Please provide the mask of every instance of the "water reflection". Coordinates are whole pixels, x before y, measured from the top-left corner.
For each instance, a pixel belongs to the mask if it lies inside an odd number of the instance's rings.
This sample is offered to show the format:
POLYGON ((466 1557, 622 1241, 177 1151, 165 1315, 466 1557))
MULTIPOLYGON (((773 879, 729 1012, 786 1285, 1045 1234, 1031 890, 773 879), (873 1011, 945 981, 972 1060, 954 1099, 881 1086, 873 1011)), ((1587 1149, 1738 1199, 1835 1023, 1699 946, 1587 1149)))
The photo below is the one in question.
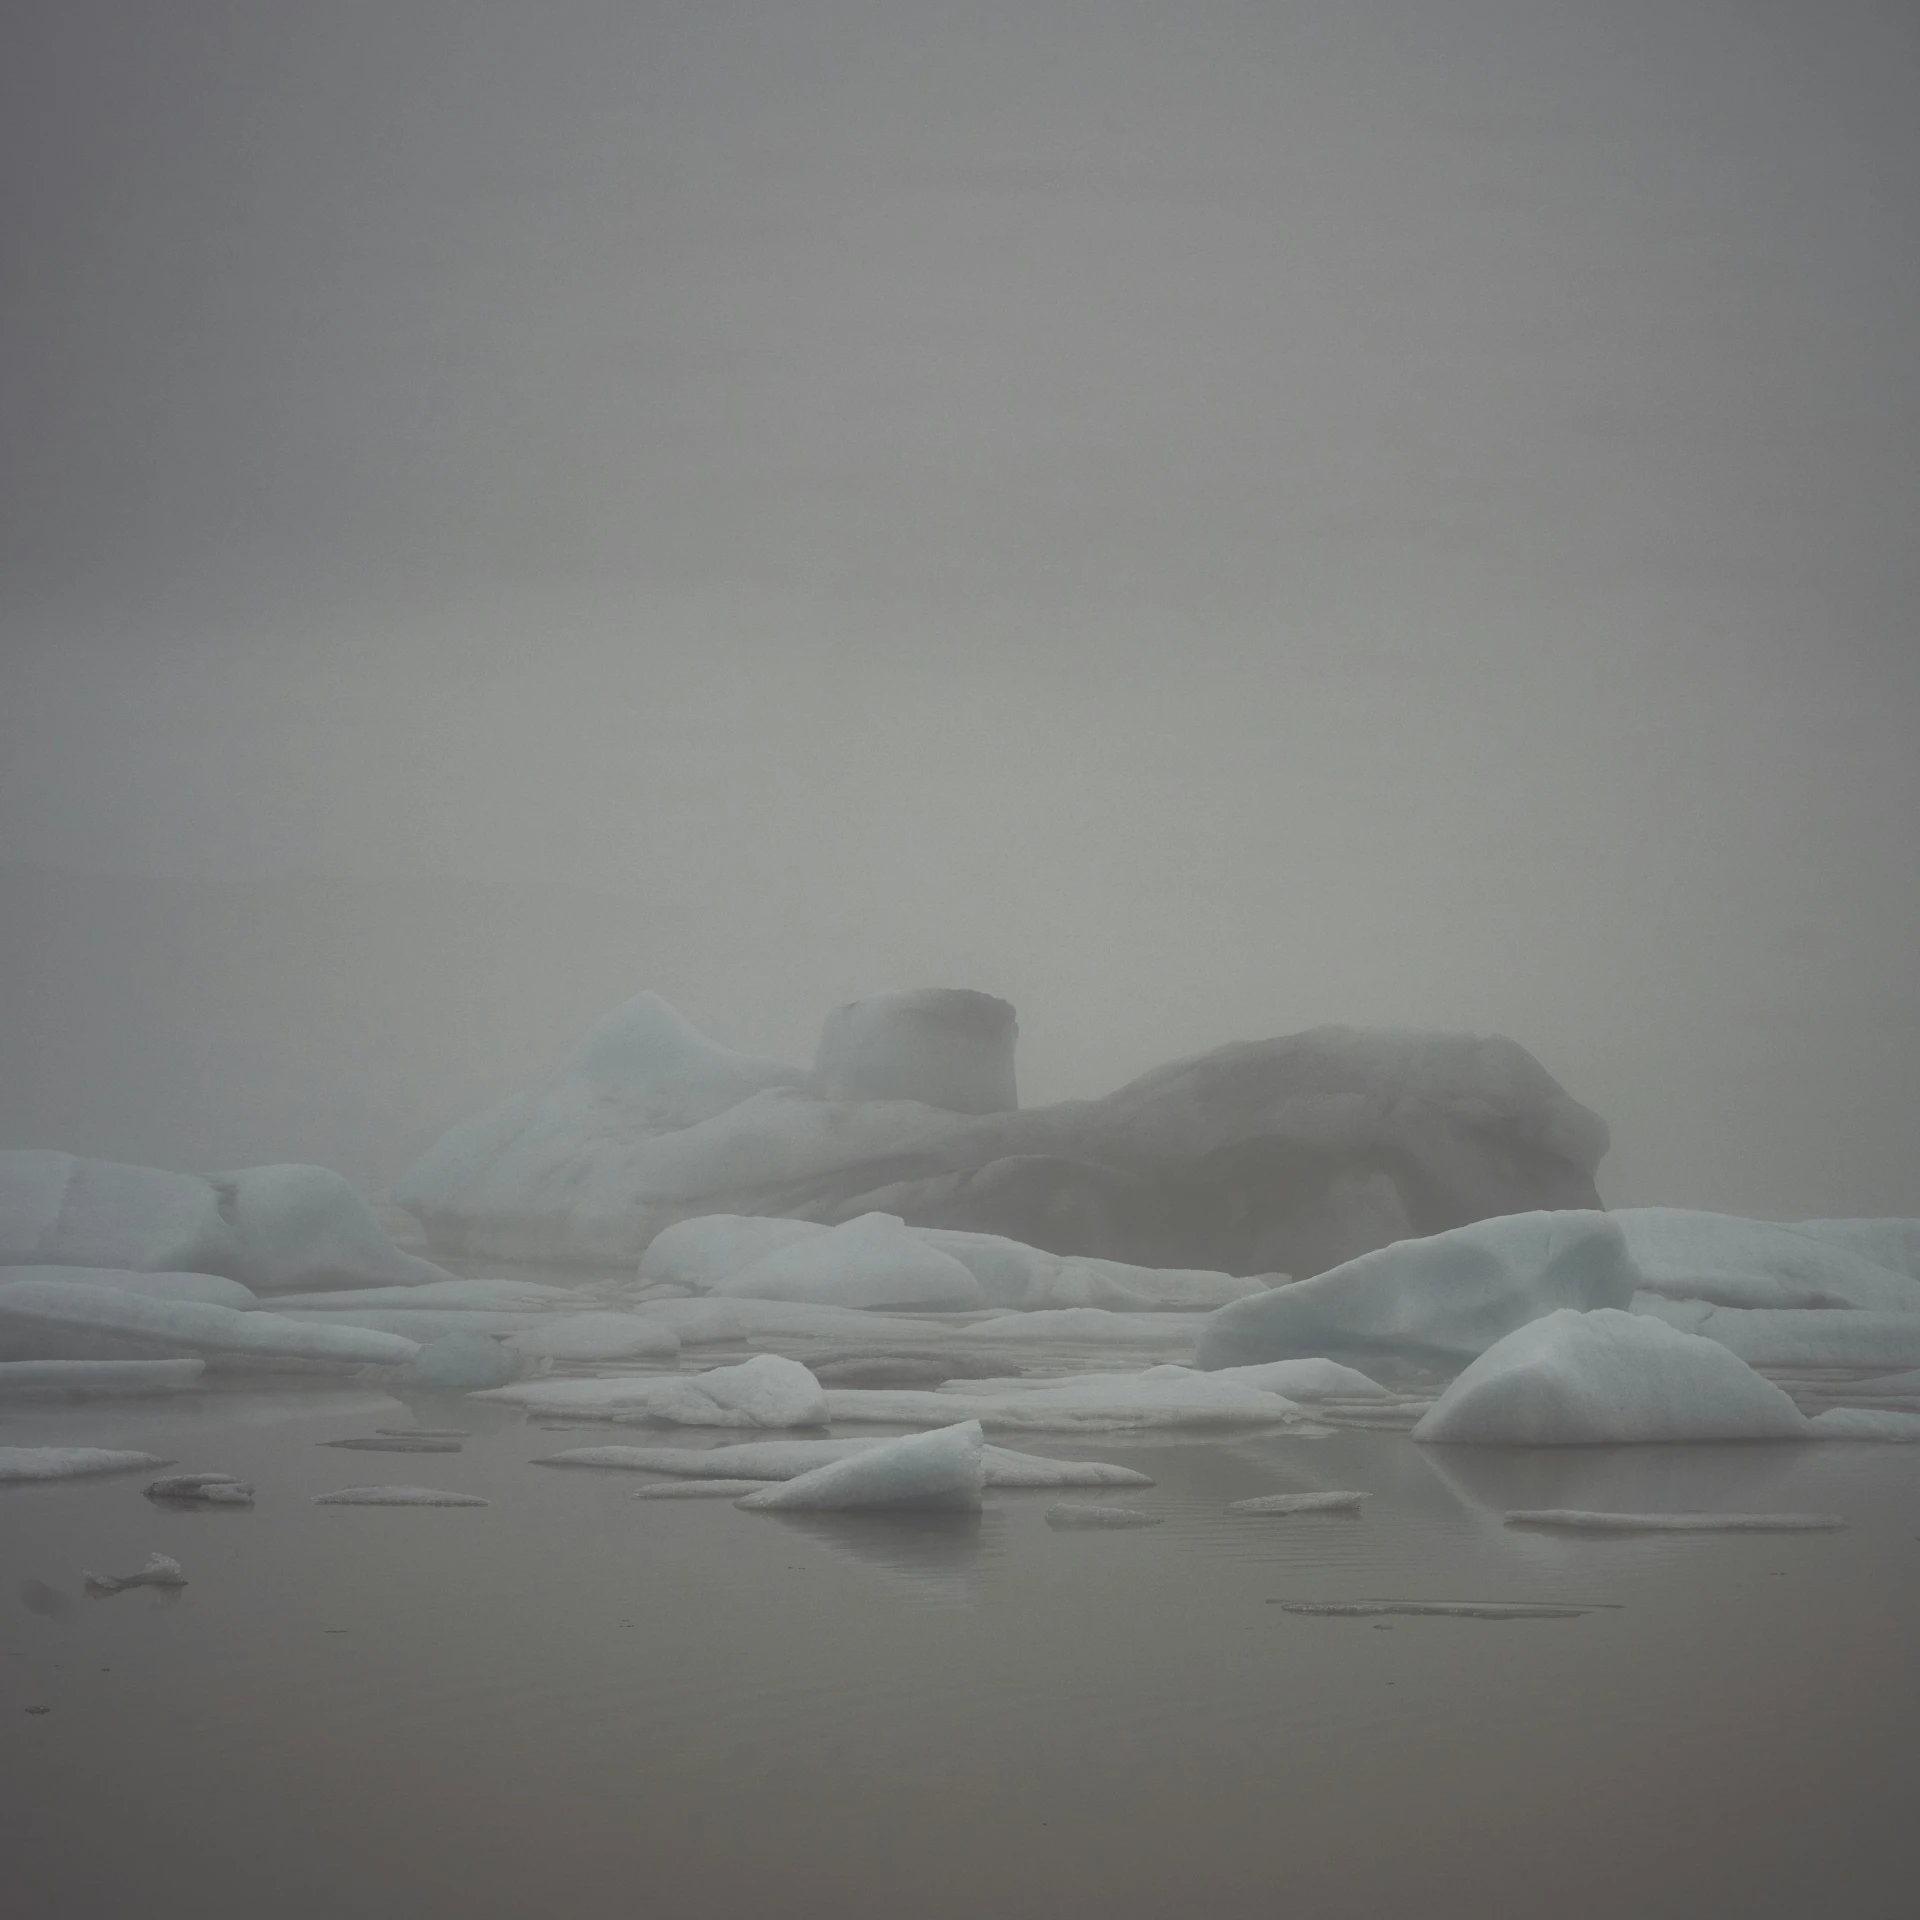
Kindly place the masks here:
POLYGON ((755 1518, 781 1527, 875 1570, 921 1605, 970 1608, 976 1601, 982 1556, 998 1547, 998 1524, 990 1517, 974 1513, 815 1513, 777 1512, 755 1518))

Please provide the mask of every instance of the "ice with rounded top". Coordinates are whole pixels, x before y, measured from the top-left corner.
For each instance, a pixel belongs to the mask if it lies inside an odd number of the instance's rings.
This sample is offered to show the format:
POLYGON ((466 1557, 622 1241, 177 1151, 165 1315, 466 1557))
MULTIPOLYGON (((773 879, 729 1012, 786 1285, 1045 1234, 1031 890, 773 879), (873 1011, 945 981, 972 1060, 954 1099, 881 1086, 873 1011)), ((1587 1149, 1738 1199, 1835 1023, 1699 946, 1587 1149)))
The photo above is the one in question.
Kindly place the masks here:
POLYGON ((1806 1439, 1807 1421, 1787 1395, 1717 1343, 1683 1333, 1645 1316, 1607 1309, 1584 1313, 1563 1309, 1516 1329, 1473 1361, 1441 1395, 1413 1429, 1414 1440, 1434 1444, 1503 1445, 1593 1445, 1729 1440, 1806 1439))
POLYGON ((792 1241, 753 1260, 711 1288, 716 1297, 761 1299, 879 1310, 910 1308, 944 1311, 976 1309, 986 1303, 977 1280, 963 1263, 927 1244, 893 1215, 871 1212, 830 1230, 823 1236, 792 1241))
POLYGON ((968 1420, 934 1431, 889 1441, 748 1494, 736 1503, 746 1510, 797 1510, 830 1511, 884 1508, 941 1511, 978 1511, 985 1479, 984 1440, 979 1422, 968 1420))
POLYGON ((644 1284, 681 1286, 697 1294, 707 1292, 764 1255, 803 1240, 822 1236, 832 1229, 818 1223, 782 1217, 717 1213, 690 1217, 662 1229, 649 1244, 639 1262, 638 1277, 644 1284))

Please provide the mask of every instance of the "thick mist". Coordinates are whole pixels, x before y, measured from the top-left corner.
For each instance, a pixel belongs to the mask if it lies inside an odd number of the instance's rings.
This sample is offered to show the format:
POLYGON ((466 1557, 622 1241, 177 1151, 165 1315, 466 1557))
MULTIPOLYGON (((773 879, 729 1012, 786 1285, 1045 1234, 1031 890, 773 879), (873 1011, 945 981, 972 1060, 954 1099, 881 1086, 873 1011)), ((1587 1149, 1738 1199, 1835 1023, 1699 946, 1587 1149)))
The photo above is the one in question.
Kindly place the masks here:
POLYGON ((805 1060, 830 1004, 896 985, 971 985, 1018 1005, 1025 1100, 1098 1093, 1177 1053, 1340 1020, 1508 1032, 1614 1127, 1604 1195, 1775 1215, 1919 1212, 1918 432, 1920 34, 1901 8, 1357 0, 1342 7, 850 4, 36 5, 0 25, 0 1139, 185 1167, 314 1158, 378 1188, 450 1122, 533 1074, 609 1004, 650 985, 727 1045, 805 1060))

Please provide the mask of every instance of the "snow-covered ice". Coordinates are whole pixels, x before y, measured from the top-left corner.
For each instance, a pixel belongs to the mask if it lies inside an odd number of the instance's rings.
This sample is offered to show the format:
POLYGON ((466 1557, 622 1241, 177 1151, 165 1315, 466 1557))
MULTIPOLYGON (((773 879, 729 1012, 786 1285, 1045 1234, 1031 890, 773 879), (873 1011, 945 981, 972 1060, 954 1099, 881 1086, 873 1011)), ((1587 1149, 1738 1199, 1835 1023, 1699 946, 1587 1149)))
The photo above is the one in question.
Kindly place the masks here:
POLYGON ((419 1350, 417 1343, 391 1334, 197 1302, 157 1300, 94 1286, 38 1281, 0 1285, 0 1353, 27 1358, 137 1358, 179 1352, 267 1359, 290 1358, 348 1366, 403 1364, 419 1350))
POLYGON ((909 1308, 942 1311, 979 1309, 986 1301, 969 1268, 910 1232, 896 1216, 874 1213, 861 1216, 820 1236, 796 1240, 758 1257, 713 1287, 714 1295, 879 1310, 909 1308))
POLYGON ((410 1485, 396 1484, 351 1487, 315 1497, 312 1504, 392 1507, 487 1507, 491 1502, 479 1496, 410 1485))
POLYGON ((1565 1308, 1509 1334, 1468 1365, 1412 1430, 1414 1439, 1428 1443, 1532 1446, 1806 1438, 1807 1421, 1785 1393, 1715 1342, 1680 1332, 1653 1318, 1609 1309, 1583 1313, 1565 1308))
POLYGON ((0 1400, 35 1396, 134 1397, 161 1396, 196 1390, 203 1384, 204 1361, 187 1359, 116 1361, 84 1360, 40 1360, 0 1362, 0 1400))
POLYGON ((1296 1357, 1397 1353, 1450 1361, 1470 1360, 1516 1328, 1558 1309, 1627 1308, 1634 1294, 1635 1274, 1622 1232, 1606 1214, 1596 1212, 1533 1212, 1486 1220, 1423 1239, 1398 1242, 1315 1276, 1223 1308, 1210 1316, 1195 1362, 1208 1370, 1296 1357))
POLYGON ((737 1504, 747 1510, 800 1510, 831 1511, 881 1508, 968 1512, 979 1509, 985 1477, 984 1442, 980 1424, 970 1420, 928 1433, 892 1440, 743 1496, 737 1504))
POLYGON ((1804 1512, 1750 1513, 1712 1512, 1613 1512, 1572 1509, 1509 1510, 1503 1517, 1507 1526, 1598 1533, 1636 1533, 1660 1531, 1710 1532, 1827 1531, 1845 1527, 1845 1516, 1804 1512))
POLYGON ((0 1446, 0 1484, 52 1480, 120 1472, 166 1465, 165 1459, 144 1452, 84 1447, 22 1447, 0 1446))

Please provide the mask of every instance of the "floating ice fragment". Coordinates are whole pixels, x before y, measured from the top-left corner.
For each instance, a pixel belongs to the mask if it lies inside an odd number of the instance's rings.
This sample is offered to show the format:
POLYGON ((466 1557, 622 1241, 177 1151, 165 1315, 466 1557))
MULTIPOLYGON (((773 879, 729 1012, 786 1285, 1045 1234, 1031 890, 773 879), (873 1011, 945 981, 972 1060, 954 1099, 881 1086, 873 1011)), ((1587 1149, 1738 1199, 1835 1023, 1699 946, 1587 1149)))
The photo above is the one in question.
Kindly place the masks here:
POLYGON ((1604 1533, 1626 1533, 1664 1531, 1816 1531, 1844 1528, 1845 1516, 1819 1513, 1653 1512, 1613 1512, 1570 1509, 1512 1510, 1503 1516, 1508 1526, 1604 1533))
POLYGON ((143 1491, 148 1499, 162 1502, 224 1505, 253 1505, 255 1488, 230 1474, 209 1472, 169 1476, 152 1481, 143 1491))
POLYGON ((357 1437, 319 1443, 327 1447, 346 1450, 361 1450, 391 1453, 460 1453, 463 1445, 460 1439, 429 1435, 377 1435, 373 1437, 357 1437))
POLYGON ((1808 1424, 1809 1437, 1825 1440, 1920 1443, 1920 1415, 1909 1412, 1848 1407, 1828 1409, 1812 1417, 1808 1424))
POLYGON ((184 1587, 187 1582, 179 1562, 164 1554, 153 1552, 140 1572, 124 1577, 103 1576, 88 1572, 83 1575, 83 1585, 86 1592, 93 1597, 107 1597, 132 1588, 144 1586, 173 1589, 184 1587))
POLYGON ((0 1399, 35 1396, 112 1397, 162 1396, 199 1389, 206 1363, 194 1358, 154 1360, 67 1360, 55 1359, 0 1362, 0 1399))
POLYGON ((315 1497, 313 1504, 381 1506, 487 1507, 491 1502, 479 1496, 409 1485, 374 1485, 348 1488, 315 1497))
MULTIPOLYGON (((612 1446, 575 1449, 534 1460, 533 1464, 605 1468, 664 1473, 690 1478, 734 1477, 783 1482, 828 1463, 871 1452, 890 1443, 876 1436, 838 1439, 755 1442, 710 1449, 612 1446)), ((984 1451, 987 1485, 1004 1489, 1153 1485, 1150 1476, 1109 1462, 1058 1460, 989 1445, 984 1451)))
POLYGON ((1531 1603, 1392 1601, 1305 1601, 1301 1602, 1272 1602, 1288 1613, 1336 1617, 1368 1617, 1396 1615, 1484 1619, 1492 1620, 1578 1617, 1591 1610, 1587 1607, 1531 1603))
POLYGON ((166 1465, 165 1459, 142 1452, 80 1447, 0 1447, 0 1483, 39 1481, 113 1473, 166 1465))
POLYGON ((928 1511, 978 1511, 985 1478, 984 1442, 978 1421, 966 1421, 931 1432, 889 1441, 745 1496, 737 1503, 744 1509, 830 1511, 883 1508, 928 1511))
POLYGON ((1295 1494, 1279 1494, 1249 1498, 1229 1503, 1225 1511, 1236 1514, 1289 1515, 1336 1512, 1356 1512, 1371 1495, 1362 1491, 1327 1491, 1295 1494))
POLYGON ((715 1479, 671 1481, 640 1487, 631 1497, 637 1500, 712 1498, 734 1498, 778 1483, 769 1480, 745 1478, 731 1479, 715 1479))
POLYGON ((1161 1524, 1161 1516, 1130 1508, 1083 1503, 1059 1503, 1047 1508, 1043 1517, 1048 1527, 1060 1530, 1112 1530, 1138 1528, 1161 1524))

